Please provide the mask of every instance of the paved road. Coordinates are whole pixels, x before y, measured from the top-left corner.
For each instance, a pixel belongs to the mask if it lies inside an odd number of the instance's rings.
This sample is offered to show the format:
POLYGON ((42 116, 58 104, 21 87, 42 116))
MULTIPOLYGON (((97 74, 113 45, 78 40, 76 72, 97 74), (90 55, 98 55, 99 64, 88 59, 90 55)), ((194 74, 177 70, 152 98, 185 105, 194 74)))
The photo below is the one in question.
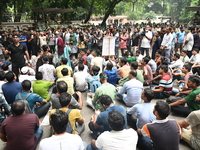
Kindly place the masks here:
MULTIPOLYGON (((85 131, 81 134, 81 138, 88 144, 91 142, 92 138, 88 127, 87 124, 90 120, 91 115, 93 114, 93 110, 90 107, 86 106, 86 93, 84 93, 82 94, 83 100, 83 106, 84 104, 83 109, 81 112, 81 113, 84 118, 86 123, 85 126, 85 131)), ((50 131, 50 126, 43 126, 44 130, 44 132, 42 138, 42 139, 50 136, 51 132, 50 131)), ((188 144, 183 141, 180 141, 180 150, 192 150, 189 146, 188 144)), ((170 114, 169 119, 176 119, 177 121, 181 121, 185 118, 178 116, 173 115, 175 114, 170 114)), ((4 150, 5 149, 5 145, 0 139, 0 150, 4 150)), ((118 101, 117 102, 118 105, 122 105, 125 106, 124 104, 118 101)), ((156 103, 157 100, 153 99, 152 102, 152 103, 156 103)), ((43 119, 44 118, 39 119, 42 121, 43 119)), ((38 150, 38 148, 36 149, 38 150)))

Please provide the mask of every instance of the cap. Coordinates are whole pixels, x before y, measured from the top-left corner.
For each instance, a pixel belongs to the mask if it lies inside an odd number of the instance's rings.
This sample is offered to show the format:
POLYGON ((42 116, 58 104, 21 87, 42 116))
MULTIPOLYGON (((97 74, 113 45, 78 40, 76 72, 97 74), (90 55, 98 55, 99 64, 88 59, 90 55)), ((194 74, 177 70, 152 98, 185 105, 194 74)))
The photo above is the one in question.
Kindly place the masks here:
POLYGON ((28 66, 27 68, 26 66, 22 68, 21 71, 24 75, 25 74, 29 71, 28 66))

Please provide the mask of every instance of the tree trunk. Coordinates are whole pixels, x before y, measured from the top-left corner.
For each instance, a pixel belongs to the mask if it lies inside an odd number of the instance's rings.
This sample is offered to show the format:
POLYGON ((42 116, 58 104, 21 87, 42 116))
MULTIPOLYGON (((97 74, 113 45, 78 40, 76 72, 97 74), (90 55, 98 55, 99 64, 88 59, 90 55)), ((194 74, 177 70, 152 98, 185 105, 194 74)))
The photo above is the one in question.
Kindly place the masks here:
POLYGON ((94 5, 94 1, 96 0, 92 0, 88 13, 84 22, 85 23, 87 23, 89 21, 92 14, 93 7, 94 5))

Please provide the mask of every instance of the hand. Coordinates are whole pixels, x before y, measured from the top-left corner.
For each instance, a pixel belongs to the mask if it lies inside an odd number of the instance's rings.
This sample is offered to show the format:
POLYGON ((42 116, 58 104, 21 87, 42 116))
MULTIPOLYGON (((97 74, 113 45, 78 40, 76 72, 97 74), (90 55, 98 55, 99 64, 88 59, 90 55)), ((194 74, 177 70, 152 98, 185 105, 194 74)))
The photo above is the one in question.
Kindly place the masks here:
POLYGON ((180 82, 181 81, 177 81, 176 84, 179 84, 180 82))
POLYGON ((175 97, 179 97, 181 93, 177 93, 175 96, 175 97))
POLYGON ((93 94, 89 94, 90 97, 93 98, 94 98, 94 95, 93 94))
POLYGON ((77 97, 81 97, 82 93, 81 95, 81 92, 77 91, 76 94, 79 96, 77 97))
POLYGON ((101 111, 99 110, 95 110, 95 115, 99 116, 97 115, 99 115, 101 111))

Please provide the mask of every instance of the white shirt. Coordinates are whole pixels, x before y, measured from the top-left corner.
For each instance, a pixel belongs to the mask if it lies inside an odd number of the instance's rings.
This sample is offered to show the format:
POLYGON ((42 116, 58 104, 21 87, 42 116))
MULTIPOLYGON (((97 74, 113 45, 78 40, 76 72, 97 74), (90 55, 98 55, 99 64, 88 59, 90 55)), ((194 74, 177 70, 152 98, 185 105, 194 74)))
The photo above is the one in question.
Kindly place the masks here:
POLYGON ((121 131, 113 131, 113 130, 109 132, 107 131, 103 132, 97 139, 95 143, 95 144, 97 148, 101 148, 103 150, 136 150, 136 145, 138 140, 138 136, 136 132, 136 131, 131 128, 129 129, 125 129, 121 131))
POLYGON ((192 51, 192 50, 194 43, 194 38, 192 33, 190 32, 189 32, 186 37, 186 41, 188 41, 188 43, 184 46, 184 50, 192 51))
POLYGON ((39 150, 84 150, 83 142, 82 141, 80 137, 80 136, 73 134, 66 133, 66 134, 59 136, 52 135, 51 137, 47 138, 46 138, 42 140, 41 141, 39 145, 39 150))
POLYGON ((85 91, 88 89, 88 85, 86 80, 89 76, 90 78, 90 74, 86 72, 82 71, 81 71, 74 73, 74 76, 73 76, 75 84, 75 89, 78 91, 82 91, 80 92, 85 91))
POLYGON ((46 81, 54 81, 55 79, 55 77, 54 76, 56 71, 54 66, 49 64, 43 64, 43 65, 39 67, 38 71, 41 72, 42 72, 43 76, 43 80, 46 81))
POLYGON ((166 49, 171 49, 171 43, 173 39, 173 35, 170 33, 168 34, 166 33, 163 38, 163 40, 161 44, 162 46, 166 46, 166 49))
POLYGON ((94 65, 100 67, 100 72, 102 72, 103 62, 104 64, 104 59, 101 57, 94 57, 91 62, 91 65, 94 65))
POLYGON ((182 68, 184 64, 183 63, 179 58, 178 60, 171 62, 172 63, 168 66, 172 69, 175 69, 182 68))
POLYGON ((193 54, 190 58, 190 62, 193 63, 199 62, 196 64, 199 65, 200 65, 200 55, 198 54, 194 55, 193 54))
MULTIPOLYGON (((83 72, 89 72, 89 70, 87 65, 84 65, 84 69, 83 72)), ((78 72, 78 67, 77 65, 74 69, 74 73, 77 72, 78 72)))
POLYGON ((35 76, 27 75, 19 75, 19 82, 21 82, 21 83, 25 80, 29 80, 31 82, 35 81, 35 79, 36 81, 35 76))
POLYGON ((148 36, 146 37, 152 38, 152 33, 153 32, 149 31, 148 32, 144 34, 147 35, 143 37, 141 41, 141 47, 144 48, 150 48, 150 41, 152 40, 149 40, 145 37, 148 36))
POLYGON ((141 62, 144 57, 144 56, 140 54, 139 56, 136 56, 137 62, 140 63, 141 63, 141 62))

